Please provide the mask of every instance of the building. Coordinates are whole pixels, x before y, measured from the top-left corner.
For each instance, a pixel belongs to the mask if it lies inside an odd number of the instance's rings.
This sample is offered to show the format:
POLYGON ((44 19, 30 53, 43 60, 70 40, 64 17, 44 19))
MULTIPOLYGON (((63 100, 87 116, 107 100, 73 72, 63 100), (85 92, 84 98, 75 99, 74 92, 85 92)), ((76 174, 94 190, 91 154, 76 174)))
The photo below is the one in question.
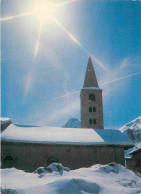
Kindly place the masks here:
POLYGON ((140 148, 133 150, 127 154, 129 155, 125 157, 127 158, 125 158, 126 160, 126 164, 127 168, 128 168, 136 172, 137 172, 141 173, 141 148, 140 148))
POLYGON ((17 125, 10 122, 6 125, 6 127, 3 131, 1 137, 2 143, 1 154, 2 168, 14 167, 20 169, 29 171, 33 171, 37 168, 41 166, 47 166, 51 163, 55 162, 59 162, 71 169, 76 169, 82 167, 88 167, 98 163, 101 164, 106 164, 112 162, 116 162, 120 164, 124 165, 124 150, 133 147, 132 141, 118 130, 114 130, 108 129, 103 130, 103 118, 102 95, 102 90, 99 88, 94 70, 91 59, 89 59, 83 88, 81 91, 81 128, 72 128, 50 127, 45 126, 41 127, 31 126, 17 125))
POLYGON ((86 72, 83 88, 81 91, 81 96, 80 94, 81 100, 81 128, 89 128, 102 129, 104 128, 103 119, 103 113, 102 94, 102 89, 99 88, 96 76, 92 63, 91 58, 89 58, 89 59, 86 72))
POLYGON ((2 163, 2 168, 15 167, 15 168, 29 171, 33 171, 37 168, 41 166, 47 166, 53 162, 59 162, 71 169, 76 169, 82 167, 88 167, 98 163, 101 164, 106 164, 112 162, 116 162, 120 164, 124 165, 124 150, 133 147, 133 143, 124 135, 118 130, 107 130, 79 128, 67 128, 51 127, 43 126, 45 127, 27 126, 11 124, 3 131, 1 139, 2 139, 2 147, 1 151, 2 163))
POLYGON ((1 133, 5 128, 6 130, 6 126, 7 128, 11 123, 12 125, 12 122, 10 118, 0 118, 1 128, 0 126, 1 129, 1 133))

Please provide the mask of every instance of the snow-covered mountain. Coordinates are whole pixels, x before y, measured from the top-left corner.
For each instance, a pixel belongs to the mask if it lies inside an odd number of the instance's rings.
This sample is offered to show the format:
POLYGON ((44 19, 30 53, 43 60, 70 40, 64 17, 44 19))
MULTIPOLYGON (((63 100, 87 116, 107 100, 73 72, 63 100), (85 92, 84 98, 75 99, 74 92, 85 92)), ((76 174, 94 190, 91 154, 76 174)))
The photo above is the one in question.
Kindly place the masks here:
POLYGON ((125 134, 129 136, 128 137, 134 142, 136 148, 137 147, 141 147, 141 116, 139 116, 139 117, 128 123, 121 127, 119 130, 125 134))
POLYGON ((70 118, 67 122, 63 127, 64 128, 81 128, 81 121, 75 118, 70 118))

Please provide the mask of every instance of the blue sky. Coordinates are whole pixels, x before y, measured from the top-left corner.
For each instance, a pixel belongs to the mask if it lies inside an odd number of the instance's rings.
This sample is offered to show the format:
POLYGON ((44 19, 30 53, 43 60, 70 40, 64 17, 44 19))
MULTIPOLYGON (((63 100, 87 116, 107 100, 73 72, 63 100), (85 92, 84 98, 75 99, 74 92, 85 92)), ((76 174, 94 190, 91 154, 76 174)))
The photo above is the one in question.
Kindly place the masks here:
MULTIPOLYGON (((61 126, 65 124, 69 118, 80 118, 80 92, 60 98, 55 98, 57 97, 80 90, 83 86, 84 79, 88 58, 88 52, 98 59, 102 65, 93 60, 93 64, 95 69, 99 85, 103 90, 103 98, 104 122, 105 128, 117 128, 141 115, 141 97, 140 93, 141 89, 141 54, 141 2, 137 1, 107 1, 81 0, 65 4, 57 8, 55 12, 55 18, 60 22, 64 29, 51 20, 43 23, 38 50, 36 57, 34 55, 38 37, 40 22, 33 16, 28 16, 2 21, 1 59, 2 87, 1 85, 2 95, 2 116, 7 117, 11 117, 14 123, 38 125, 61 126), (128 75, 137 74, 126 78, 112 82, 113 80, 128 76, 128 75), (103 85, 101 84, 111 82, 111 83, 103 85), (67 32, 71 33, 71 37, 67 32)), ((2 18, 28 12, 32 7, 28 0, 19 1, 15 0, 3 0, 1 5, 2 11, 2 18)))

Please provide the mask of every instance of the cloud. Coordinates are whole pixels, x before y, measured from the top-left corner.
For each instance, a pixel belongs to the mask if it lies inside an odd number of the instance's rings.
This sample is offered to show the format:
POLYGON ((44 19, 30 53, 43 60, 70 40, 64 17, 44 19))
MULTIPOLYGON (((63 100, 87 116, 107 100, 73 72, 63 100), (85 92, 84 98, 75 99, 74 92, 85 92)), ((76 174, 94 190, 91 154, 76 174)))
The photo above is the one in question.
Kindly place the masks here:
POLYGON ((22 122, 24 123, 24 125, 26 120, 26 124, 33 125, 44 126, 42 125, 53 126, 62 126, 69 118, 76 117, 80 117, 80 94, 73 96, 69 96, 66 98, 62 100, 62 99, 47 101, 41 104, 43 105, 35 107, 34 106, 34 111, 32 108, 32 111, 28 114, 26 116, 22 122))
POLYGON ((47 123, 50 122, 51 122, 62 119, 63 118, 67 116, 65 115, 70 115, 70 116, 74 113, 80 109, 80 102, 79 100, 74 102, 73 102, 67 106, 66 106, 59 110, 55 112, 53 111, 49 116, 46 121, 47 123))
POLYGON ((119 69, 120 70, 130 65, 129 61, 129 57, 127 57, 123 59, 120 64, 119 69))

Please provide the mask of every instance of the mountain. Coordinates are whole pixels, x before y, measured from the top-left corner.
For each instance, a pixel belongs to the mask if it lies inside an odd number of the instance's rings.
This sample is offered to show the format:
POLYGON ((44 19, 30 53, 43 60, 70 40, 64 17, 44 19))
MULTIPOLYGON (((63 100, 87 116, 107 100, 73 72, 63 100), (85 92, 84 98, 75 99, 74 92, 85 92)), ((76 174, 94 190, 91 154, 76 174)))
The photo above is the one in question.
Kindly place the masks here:
POLYGON ((63 127, 64 128, 81 128, 81 121, 75 118, 70 118, 67 122, 63 127))
POLYGON ((119 130, 125 134, 129 136, 128 137, 134 142, 136 148, 137 147, 141 147, 141 116, 139 116, 139 117, 128 123, 121 127, 119 130))

